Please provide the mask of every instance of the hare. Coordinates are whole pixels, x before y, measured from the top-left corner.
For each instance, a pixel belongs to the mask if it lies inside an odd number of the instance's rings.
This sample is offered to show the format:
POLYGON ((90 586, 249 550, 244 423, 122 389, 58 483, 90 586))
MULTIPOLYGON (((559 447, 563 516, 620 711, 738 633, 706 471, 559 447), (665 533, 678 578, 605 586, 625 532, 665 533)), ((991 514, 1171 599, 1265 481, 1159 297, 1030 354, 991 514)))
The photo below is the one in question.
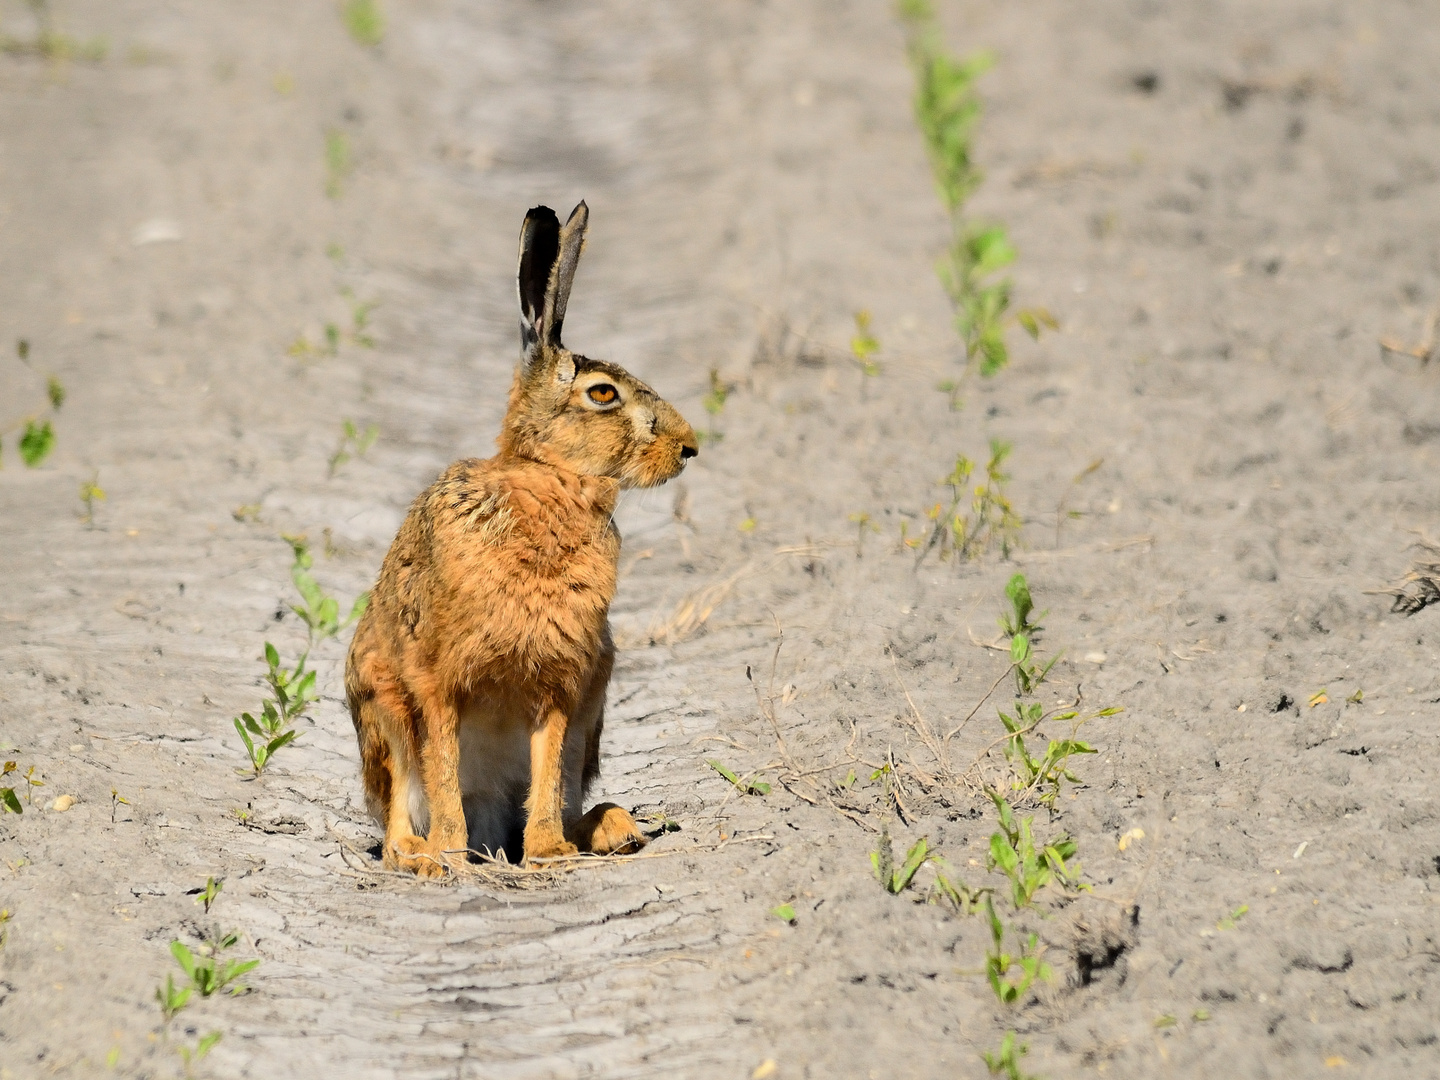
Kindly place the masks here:
POLYGON ((655 486, 675 477, 698 452, 696 434, 676 409, 619 366, 572 353, 561 344, 561 330, 589 216, 582 201, 562 227, 550 207, 536 207, 526 215, 520 236, 518 278, 522 348, 494 458, 458 460, 414 501, 383 563, 376 587, 348 651, 345 681, 370 811, 384 825, 384 864, 431 878, 466 860, 466 847, 518 860, 588 852, 604 854, 638 848, 646 841, 629 812, 608 802, 581 813, 586 791, 597 775, 605 698, 615 656, 607 615, 615 591, 621 538, 611 518, 621 489, 655 486))

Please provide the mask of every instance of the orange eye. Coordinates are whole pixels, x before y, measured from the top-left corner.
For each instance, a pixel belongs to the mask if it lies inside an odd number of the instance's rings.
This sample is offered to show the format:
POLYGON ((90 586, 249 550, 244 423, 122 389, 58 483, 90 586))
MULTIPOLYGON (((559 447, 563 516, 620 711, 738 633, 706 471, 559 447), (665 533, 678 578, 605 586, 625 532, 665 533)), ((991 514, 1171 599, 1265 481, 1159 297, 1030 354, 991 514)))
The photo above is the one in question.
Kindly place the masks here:
POLYGON ((587 391, 589 399, 598 404, 610 404, 616 401, 619 395, 615 387, 609 384, 596 384, 587 391))

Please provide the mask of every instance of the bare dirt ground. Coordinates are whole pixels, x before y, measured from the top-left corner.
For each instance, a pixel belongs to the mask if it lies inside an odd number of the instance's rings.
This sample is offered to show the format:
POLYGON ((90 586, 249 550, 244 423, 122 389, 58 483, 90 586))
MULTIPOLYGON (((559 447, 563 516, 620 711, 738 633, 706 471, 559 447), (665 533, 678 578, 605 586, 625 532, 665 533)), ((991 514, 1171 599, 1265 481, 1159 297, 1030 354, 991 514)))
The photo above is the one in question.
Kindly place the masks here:
MULTIPOLYGON (((1440 684, 1434 608, 1407 618, 1374 591, 1406 571, 1418 530, 1440 531, 1440 366, 1378 351, 1381 335, 1418 344, 1440 289, 1440 13, 1420 1, 953 2, 943 9, 952 48, 995 50, 978 153, 988 177, 971 210, 1007 223, 1018 246, 1017 300, 1051 308, 1062 328, 1034 345, 1015 332, 1015 363, 952 413, 935 383, 956 373, 956 341, 933 269, 946 229, 913 120, 901 29, 886 3, 390 2, 383 45, 356 45, 330 3, 53 0, 58 27, 110 46, 100 62, 0 52, 0 425, 44 409, 46 372, 68 387, 50 459, 27 471, 7 431, 0 483, 0 754, 44 781, 21 816, 0 815, 0 907, 12 912, 0 961, 0 1077, 179 1076, 178 1043, 224 1032, 196 1073, 223 1077, 978 1076, 1007 1029, 1031 1046, 1024 1068, 1041 1076, 1440 1076, 1440 837, 1434 767, 1440 684), (321 584, 347 600, 370 583, 409 499, 454 457, 489 454, 516 353, 512 252, 523 210, 585 197, 594 221, 566 330, 575 347, 631 366, 701 426, 711 367, 737 385, 681 484, 628 497, 602 796, 679 823, 636 860, 587 867, 524 890, 480 881, 433 887, 376 874, 334 641, 317 651, 323 699, 262 780, 246 780, 230 717, 259 705, 262 641, 298 650, 285 532, 309 535, 321 584), (1126 709, 1085 729, 1097 749, 1040 831, 1074 836, 1091 894, 1044 889, 1036 910, 1003 917, 1040 937, 1056 977, 1018 1007, 999 1007, 984 979, 985 920, 927 900, 934 868, 896 897, 877 885, 868 859, 883 825, 901 852, 922 835, 971 886, 1004 884, 982 865, 995 816, 979 791, 944 782, 918 731, 955 728, 1006 668, 993 642, 1006 578, 1027 574, 1060 661, 1045 696, 1126 709), (992 435, 1014 443, 1011 495, 1027 526, 1012 558, 916 565, 898 530, 919 528, 958 452, 979 459, 992 435), (234 954, 261 958, 246 995, 196 1001, 164 1037, 153 990, 175 967, 167 948, 216 924, 242 934, 234 954), (866 380, 846 354, 853 311, 872 310, 883 372, 866 380), (380 427, 375 448, 326 476, 343 418, 380 427), (711 586, 708 622, 688 635, 651 634, 687 598, 711 586), (704 763, 711 757, 773 786, 742 797, 704 763), (107 495, 87 527, 75 491, 94 475, 107 495), (208 918, 190 895, 210 875, 226 885, 208 918), (893 757, 900 803, 870 775, 893 757), (857 554, 855 513, 878 524, 857 554), (774 702, 771 728, 746 669, 774 702)), ((991 700, 951 743, 957 772, 1001 732, 991 700)), ((33 40, 31 8, 3 0, 0 32, 33 40)))

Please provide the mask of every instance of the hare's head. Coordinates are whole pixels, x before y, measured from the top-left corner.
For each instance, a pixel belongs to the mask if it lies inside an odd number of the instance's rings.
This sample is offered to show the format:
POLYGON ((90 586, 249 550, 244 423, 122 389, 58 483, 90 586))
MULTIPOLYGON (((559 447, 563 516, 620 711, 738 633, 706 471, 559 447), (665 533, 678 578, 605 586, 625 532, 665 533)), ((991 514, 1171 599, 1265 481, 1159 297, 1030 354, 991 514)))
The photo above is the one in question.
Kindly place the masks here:
POLYGON ((614 478, 624 487, 650 487, 675 477, 698 452, 696 434, 677 410, 642 382, 618 366, 568 351, 561 343, 561 328, 588 221, 588 207, 581 201, 562 228, 554 211, 544 206, 530 210, 523 224, 519 249, 518 288, 523 349, 500 439, 502 452, 558 466, 580 474, 614 478))

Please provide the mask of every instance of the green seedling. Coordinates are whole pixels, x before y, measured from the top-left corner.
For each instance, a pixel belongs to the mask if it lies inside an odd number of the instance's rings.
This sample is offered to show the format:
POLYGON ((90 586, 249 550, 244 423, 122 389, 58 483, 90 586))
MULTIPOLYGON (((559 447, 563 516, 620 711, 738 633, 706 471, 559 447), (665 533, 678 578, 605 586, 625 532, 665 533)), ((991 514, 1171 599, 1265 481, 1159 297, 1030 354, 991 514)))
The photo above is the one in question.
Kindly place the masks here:
POLYGON ((856 551, 857 559, 863 555, 863 541, 867 532, 879 534, 881 530, 868 513, 862 511, 849 515, 849 520, 857 526, 857 542, 856 551))
POLYGON ((1309 697, 1307 703, 1309 708, 1314 708, 1329 702, 1328 692, 1326 688, 1322 688, 1318 691, 1309 697))
POLYGON ((1015 774, 1011 782, 1012 791, 1027 795, 1038 791, 1037 801, 1053 812, 1064 781, 1079 784, 1081 779, 1067 766, 1071 755, 1098 753, 1094 747, 1073 737, 1080 724, 1095 718, 1116 715, 1124 710, 1119 707, 1111 707, 1085 717, 1072 710, 1044 717, 1041 704, 1016 702, 1014 716, 999 710, 999 716, 1010 736, 1002 745, 1005 758, 1010 763, 1015 774), (1043 757, 1038 758, 1031 754, 1025 742, 1025 734, 1033 730, 1043 720, 1072 723, 1072 737, 1067 739, 1050 739, 1043 757))
POLYGON ((1226 931, 1235 929, 1240 920, 1248 913, 1249 909, 1247 904, 1242 904, 1227 915, 1218 920, 1216 925, 1219 930, 1226 931))
POLYGON ((175 988, 173 974, 167 973, 165 984, 156 989, 155 996, 167 1024, 187 1005, 192 994, 192 987, 175 988))
POLYGON ((313 558, 309 552, 305 536, 285 536, 286 540, 291 544, 295 558, 291 572, 292 580, 304 601, 304 605, 292 605, 291 609, 306 623, 309 633, 306 655, 319 643, 336 635, 354 623, 364 614, 369 602, 369 592, 363 592, 357 596, 346 619, 342 622, 338 619, 339 605, 336 599, 325 594, 309 572, 313 566, 313 558))
POLYGON ((710 419, 708 430, 700 434, 704 442, 717 443, 723 439, 723 434, 715 429, 715 422, 722 411, 730 394, 734 391, 735 385, 722 379, 718 369, 712 368, 709 373, 709 388, 702 400, 702 404, 710 419))
POLYGON ((796 914, 793 905, 789 903, 784 903, 771 909, 770 913, 790 925, 795 925, 796 921, 796 914))
POLYGON ((1155 1019, 1151 1024, 1157 1029, 1163 1029, 1177 1026, 1178 1020, 1174 1014, 1163 1014, 1155 1019))
POLYGON ((1211 1015, 1207 1009, 1199 1008, 1192 1013, 1192 1020, 1196 1022, 1205 1022, 1211 1020, 1211 1015))
POLYGON ((1363 704, 1364 698, 1364 693, 1363 688, 1357 688, 1356 691, 1345 699, 1348 704, 1358 705, 1363 704))
POLYGON ((176 1048, 184 1064, 186 1078, 193 1076, 193 1069, 210 1051, 223 1035, 218 1029, 208 1033, 200 1038, 193 1049, 184 1043, 176 1048))
POLYGON ((199 992, 202 997, 209 997, 224 990, 233 995, 245 993, 249 989, 237 981, 240 977, 259 966, 260 960, 222 960, 220 953, 236 944, 239 939, 238 933, 233 932, 206 940, 193 951, 179 940, 171 941, 170 952, 190 981, 192 989, 199 992))
POLYGON ((1007 954, 1003 948, 1004 928, 990 898, 986 897, 984 903, 992 940, 992 945, 986 956, 986 975, 996 997, 1003 1004, 1014 1004, 1023 999, 1037 980, 1048 982, 1053 976, 1053 968, 1040 959, 1043 949, 1037 947, 1038 936, 1031 932, 1018 955, 1007 954), (1015 975, 1011 975, 1012 969, 1019 969, 1015 975))
POLYGON ((47 419, 42 422, 27 420, 19 442, 20 455, 26 466, 32 468, 38 466, 53 449, 56 440, 51 420, 47 419))
POLYGON ((768 795, 772 789, 770 784, 747 777, 743 778, 716 760, 711 759, 705 762, 722 777, 736 788, 742 794, 764 796, 768 795))
POLYGON ((348 0, 341 12, 345 26, 353 40, 363 46, 372 48, 380 44, 383 39, 385 26, 383 13, 377 0, 348 0))
POLYGON ((972 889, 957 877, 952 876, 953 872, 943 860, 932 858, 931 862, 936 865, 935 891, 932 897, 932 903, 935 896, 941 897, 951 903, 959 914, 968 916, 977 912, 980 908, 981 902, 988 896, 993 895, 993 890, 987 887, 972 889))
POLYGON ((349 176, 353 167, 350 140, 344 132, 337 129, 331 129, 325 135, 326 195, 333 200, 339 198, 343 192, 343 183, 349 176))
POLYGON ((79 487, 79 497, 85 508, 81 521, 88 526, 93 526, 95 502, 106 500, 106 493, 98 484, 98 472, 94 472, 89 480, 81 483, 79 487))
POLYGON ((217 879, 210 875, 205 885, 196 896, 195 904, 204 904, 204 911, 208 915, 213 904, 224 887, 223 879, 217 879))
MULTIPOLYGON (((950 474, 940 481, 951 489, 951 500, 948 509, 938 503, 925 514, 932 522, 929 535, 917 552, 917 564, 938 547, 942 559, 953 555, 961 559, 976 558, 998 544, 1004 557, 1008 558, 1011 548, 1017 544, 1023 522, 1015 513, 1005 489, 1010 476, 1003 471, 1004 463, 1011 451, 1011 444, 992 438, 983 482, 969 487, 975 464, 961 454, 950 474), (967 512, 959 509, 968 496, 970 505, 967 512)), ((910 543, 902 528, 902 543, 910 543)))
POLYGON ((307 626, 307 645, 292 669, 282 665, 277 648, 265 642, 264 654, 267 665, 265 680, 272 696, 262 703, 259 717, 247 712, 234 719, 233 723, 247 751, 254 776, 259 777, 275 753, 299 736, 292 725, 319 697, 315 689, 316 672, 306 668, 309 655, 317 645, 347 628, 362 616, 368 604, 369 592, 359 594, 345 620, 340 621, 338 600, 324 593, 310 572, 313 562, 304 536, 286 536, 296 557, 290 574, 303 603, 290 606, 307 626))
POLYGON ((31 765, 27 770, 23 778, 27 782, 26 797, 27 804, 33 807, 34 789, 45 786, 45 782, 35 777, 35 766, 31 765))
MULTIPOLYGON (((965 203, 983 181, 983 174, 972 158, 974 132, 983 110, 976 86, 978 78, 994 64, 988 52, 961 59, 947 53, 933 7, 925 0, 903 0, 899 10, 907 29, 907 50, 916 81, 914 113, 928 152, 938 191, 950 218, 951 242, 936 271, 953 307, 956 328, 965 347, 966 373, 974 369, 987 378, 1004 368, 1010 358, 1004 335, 1011 298, 1011 281, 994 276, 1015 259, 1016 253, 1003 225, 969 221, 962 212, 965 203)), ((1038 338, 1042 327, 1056 327, 1056 320, 1047 310, 1038 308, 1022 311, 1015 317, 1028 334, 1038 338)), ((961 382, 957 380, 942 384, 956 409, 961 382)))
MULTIPOLYGON (((6 813, 23 814, 23 808, 13 786, 0 787, 0 807, 6 813)), ((11 773, 16 771, 18 767, 14 760, 4 762, 3 768, 0 768, 0 778, 7 776, 11 773)))
POLYGON ((8 925, 13 917, 11 911, 7 908, 0 908, 0 950, 4 949, 7 943, 9 930, 8 925))
POLYGON ((842 790, 851 788, 856 783, 857 777, 853 768, 848 771, 844 780, 839 782, 837 786, 842 790))
POLYGON ((353 302, 352 309, 352 338, 358 344, 366 348, 375 348, 376 343, 374 339, 368 332, 369 319, 370 313, 378 304, 374 301, 353 302))
POLYGON ((987 1051, 983 1053, 983 1058, 991 1075, 1003 1076, 1007 1080, 1036 1080, 1033 1076, 1022 1071, 1019 1059, 1028 1053, 1028 1045, 1017 1042, 1014 1031, 1007 1031, 997 1052, 993 1054, 987 1051))
POLYGON ((119 805, 131 806, 129 800, 124 797, 119 795, 118 789, 112 788, 112 807, 111 820, 113 825, 116 821, 119 805))
POLYGON ((59 411, 66 398, 66 390, 57 378, 52 375, 47 378, 47 394, 52 409, 59 411))
POLYGON ((899 894, 909 887, 920 867, 931 858, 926 838, 921 838, 908 850, 904 862, 898 867, 893 866, 893 853, 888 831, 882 832, 880 847, 871 854, 872 866, 877 877, 888 893, 899 894))
POLYGON ((868 377, 878 376, 881 371, 880 365, 871 357, 882 348, 880 343, 871 331, 871 314, 867 309, 854 313, 856 332, 850 342, 851 354, 864 375, 868 377))
POLYGON ((1027 817, 1017 822, 1011 806, 1002 796, 992 790, 987 792, 998 811, 1001 829, 991 835, 987 866, 989 870, 999 870, 1010 880, 1015 907, 1019 908, 1032 905, 1037 892, 1057 879, 1064 888, 1088 891, 1090 887, 1079 880, 1081 865, 1075 858, 1078 848, 1072 839, 1064 834, 1038 849, 1033 837, 1033 817, 1027 817))
POLYGON ((371 424, 361 431, 350 418, 345 418, 342 423, 342 433, 336 449, 329 459, 328 474, 333 479, 340 466, 353 458, 362 458, 374 444, 378 437, 379 425, 371 424))

